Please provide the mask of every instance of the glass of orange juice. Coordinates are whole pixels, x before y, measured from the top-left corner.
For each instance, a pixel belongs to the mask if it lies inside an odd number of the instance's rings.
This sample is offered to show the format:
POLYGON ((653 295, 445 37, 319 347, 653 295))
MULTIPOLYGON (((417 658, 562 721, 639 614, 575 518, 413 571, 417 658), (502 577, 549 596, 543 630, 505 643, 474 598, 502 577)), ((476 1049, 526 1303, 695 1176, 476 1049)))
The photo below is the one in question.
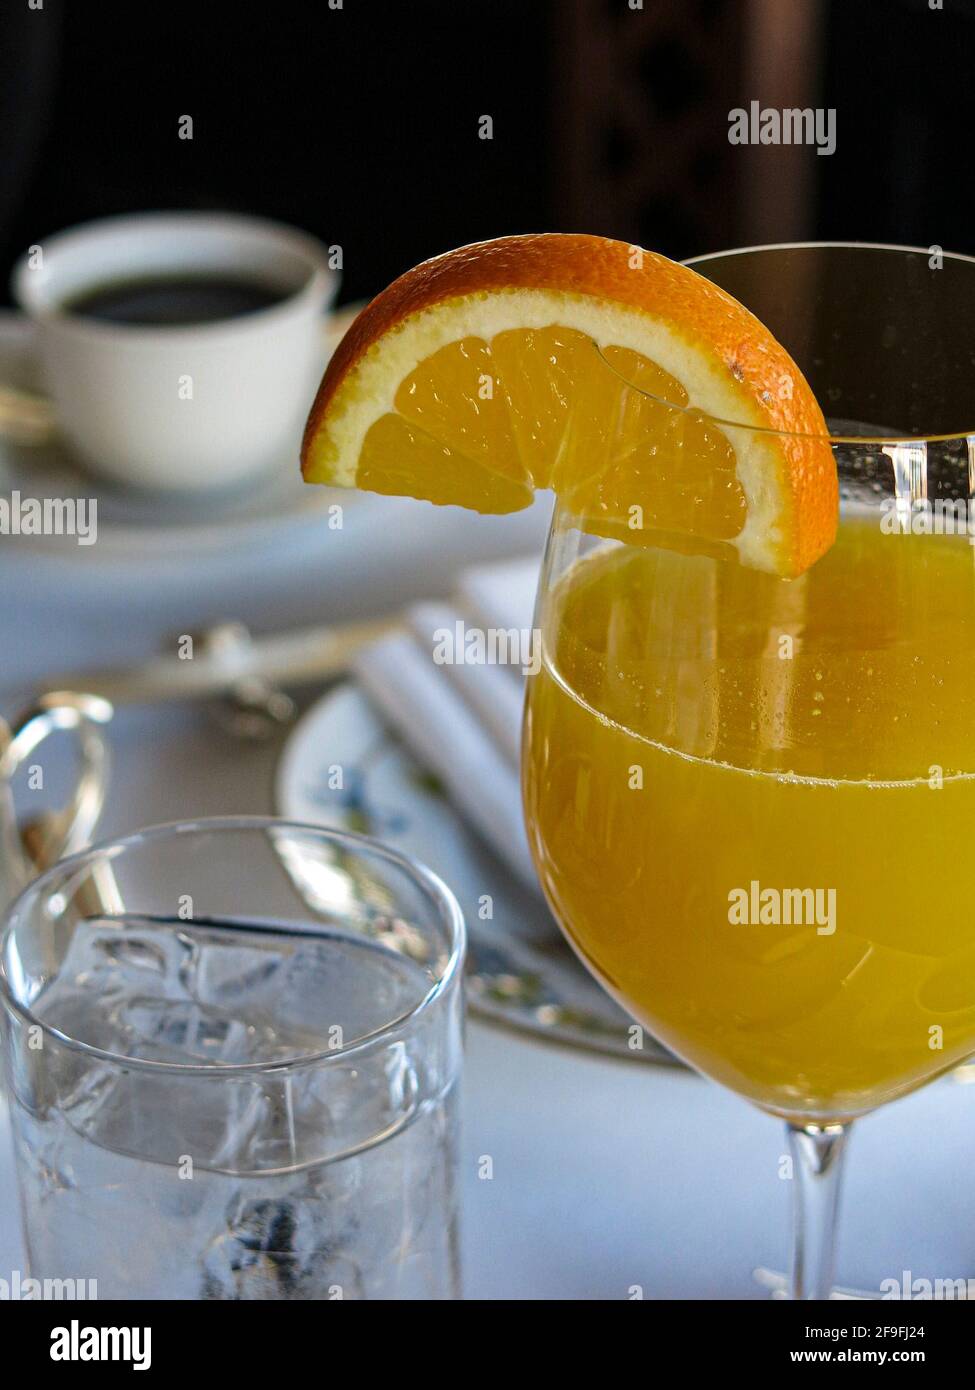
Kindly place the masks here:
POLYGON ((734 543, 744 514, 733 461, 754 446, 755 426, 706 416, 660 382, 649 392, 605 360, 607 451, 651 475, 658 462, 669 480, 667 501, 654 515, 610 521, 582 488, 557 502, 540 589, 541 670, 531 681, 526 712, 523 782, 529 836, 546 895, 567 936, 589 969, 642 1024, 692 1065, 786 1122, 794 1159, 796 1225, 792 1295, 800 1299, 829 1297, 842 1156, 851 1121, 909 1092, 975 1053, 975 949, 968 916, 975 893, 975 861, 963 850, 975 813, 975 403, 975 260, 931 250, 836 244, 757 248, 696 260, 693 267, 749 308, 793 355, 823 407, 841 485, 837 542, 809 570, 790 580, 739 565, 734 543), (708 544, 687 541, 699 506, 716 518, 708 544))

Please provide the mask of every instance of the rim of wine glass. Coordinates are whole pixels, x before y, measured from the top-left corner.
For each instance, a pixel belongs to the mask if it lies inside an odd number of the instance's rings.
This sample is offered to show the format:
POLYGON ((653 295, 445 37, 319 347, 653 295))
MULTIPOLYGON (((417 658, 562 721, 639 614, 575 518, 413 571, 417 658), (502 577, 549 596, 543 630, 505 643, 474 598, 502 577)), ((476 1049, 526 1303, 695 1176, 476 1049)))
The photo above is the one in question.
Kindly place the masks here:
POLYGON ((304 822, 259 815, 252 816, 210 817, 152 825, 132 834, 103 841, 57 862, 29 884, 10 905, 3 917, 4 928, 0 935, 0 1002, 32 1027, 37 1027, 63 1047, 120 1068, 142 1071, 226 1078, 271 1074, 336 1063, 382 1045, 388 1037, 411 1025, 434 1006, 459 977, 466 950, 466 930, 462 911, 452 891, 437 874, 412 857, 391 848, 369 836, 304 822), (231 1064, 170 1062, 131 1057, 78 1040, 40 1019, 16 997, 6 969, 7 945, 20 925, 33 900, 43 896, 57 880, 154 839, 196 833, 270 829, 295 831, 339 845, 361 855, 365 850, 403 872, 429 901, 447 932, 448 956, 431 988, 408 1010, 348 1044, 269 1062, 231 1064))
MULTIPOLYGON (((708 421, 716 426, 787 439, 807 439, 827 442, 831 445, 852 445, 888 447, 907 444, 943 443, 975 439, 975 417, 971 428, 939 434, 903 435, 843 434, 790 431, 710 414, 691 404, 683 405, 657 395, 633 383, 605 357, 597 343, 596 349, 603 363, 633 391, 666 407, 708 421)), ((932 248, 896 244, 849 240, 810 241, 767 243, 731 248, 685 259, 680 264, 692 270, 705 263, 758 252, 837 249, 907 253, 931 257, 932 248)), ((938 249, 943 259, 975 265, 975 256, 938 249)))

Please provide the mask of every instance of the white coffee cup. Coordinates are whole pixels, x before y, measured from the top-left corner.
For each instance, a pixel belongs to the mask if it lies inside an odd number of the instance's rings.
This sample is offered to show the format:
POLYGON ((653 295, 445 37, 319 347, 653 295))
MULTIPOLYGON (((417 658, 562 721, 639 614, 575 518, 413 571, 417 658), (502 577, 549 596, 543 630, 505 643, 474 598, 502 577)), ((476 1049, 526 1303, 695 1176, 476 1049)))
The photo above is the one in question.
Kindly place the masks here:
POLYGON ((146 213, 97 221, 56 234, 25 253, 12 272, 15 299, 35 323, 40 359, 62 435, 93 471, 119 482, 153 489, 182 492, 225 487, 275 465, 290 448, 296 451, 322 359, 322 314, 337 290, 338 274, 329 267, 327 249, 313 237, 283 225, 248 216, 199 213, 146 213), (269 307, 236 317, 196 324, 148 326, 111 322, 70 312, 66 306, 89 290, 146 277, 199 275, 247 276, 284 295, 269 307))

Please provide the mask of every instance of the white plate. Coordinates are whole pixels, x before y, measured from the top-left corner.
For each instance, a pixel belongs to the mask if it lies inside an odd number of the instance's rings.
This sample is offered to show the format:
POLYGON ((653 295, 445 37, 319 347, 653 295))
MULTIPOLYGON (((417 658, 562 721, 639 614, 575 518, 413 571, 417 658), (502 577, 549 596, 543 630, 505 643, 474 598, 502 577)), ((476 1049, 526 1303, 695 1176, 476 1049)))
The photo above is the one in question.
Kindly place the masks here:
MULTIPOLYGON (((19 490, 23 497, 95 498, 98 505, 98 545, 79 548, 73 536, 18 536, 18 549, 30 554, 43 554, 90 565, 134 561, 141 565, 155 556, 171 563, 273 545, 310 527, 321 532, 329 506, 340 498, 344 511, 363 506, 363 494, 304 486, 297 463, 297 444, 286 459, 270 460, 266 472, 249 487, 216 494, 195 494, 184 499, 115 487, 89 473, 57 440, 42 446, 24 446, 0 438, 0 492, 19 490)), ((14 313, 0 313, 0 382, 35 391, 43 390, 31 350, 31 325, 25 317, 14 313)), ((354 304, 323 320, 321 370, 362 305, 354 304)), ((309 399, 315 384, 309 383, 309 399)))
POLYGON ((351 681, 338 686, 309 709, 290 736, 278 766, 275 787, 276 809, 283 817, 372 835, 427 864, 451 886, 464 912, 470 943, 468 998, 472 1009, 482 1016, 531 1035, 643 1062, 675 1062, 669 1053, 648 1039, 641 1051, 630 1048, 630 1020, 587 974, 563 941, 543 899, 520 886, 493 853, 462 823, 437 785, 388 730, 363 693, 351 681), (484 917, 486 896, 490 899, 491 918, 484 917))

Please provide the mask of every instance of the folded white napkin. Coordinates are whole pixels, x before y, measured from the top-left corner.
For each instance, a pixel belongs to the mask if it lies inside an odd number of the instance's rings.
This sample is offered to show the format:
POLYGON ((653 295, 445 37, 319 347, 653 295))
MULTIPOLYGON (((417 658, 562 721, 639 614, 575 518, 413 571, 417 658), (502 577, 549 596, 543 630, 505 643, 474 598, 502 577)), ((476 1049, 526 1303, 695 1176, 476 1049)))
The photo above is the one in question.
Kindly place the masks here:
POLYGON ((358 654, 352 663, 355 677, 392 728, 425 769, 437 777, 459 813, 483 837, 523 883, 538 891, 537 877, 529 854, 522 813, 518 765, 525 670, 535 654, 531 622, 538 576, 538 559, 478 567, 463 574, 452 602, 420 603, 406 611, 404 632, 381 639, 358 654))

